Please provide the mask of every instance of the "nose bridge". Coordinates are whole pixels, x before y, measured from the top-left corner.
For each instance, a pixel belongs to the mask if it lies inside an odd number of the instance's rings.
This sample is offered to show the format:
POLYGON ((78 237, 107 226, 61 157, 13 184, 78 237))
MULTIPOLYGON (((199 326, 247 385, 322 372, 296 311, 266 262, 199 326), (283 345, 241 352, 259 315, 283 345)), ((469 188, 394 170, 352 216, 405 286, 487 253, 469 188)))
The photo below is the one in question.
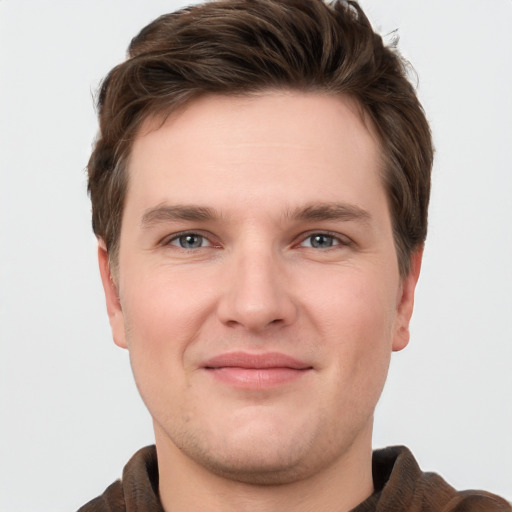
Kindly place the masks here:
POLYGON ((281 256, 271 243, 264 242, 258 237, 248 237, 235 248, 227 269, 227 286, 219 307, 219 314, 223 323, 242 326, 253 331, 263 330, 272 324, 285 324, 291 321, 295 313, 295 307, 287 285, 281 256))

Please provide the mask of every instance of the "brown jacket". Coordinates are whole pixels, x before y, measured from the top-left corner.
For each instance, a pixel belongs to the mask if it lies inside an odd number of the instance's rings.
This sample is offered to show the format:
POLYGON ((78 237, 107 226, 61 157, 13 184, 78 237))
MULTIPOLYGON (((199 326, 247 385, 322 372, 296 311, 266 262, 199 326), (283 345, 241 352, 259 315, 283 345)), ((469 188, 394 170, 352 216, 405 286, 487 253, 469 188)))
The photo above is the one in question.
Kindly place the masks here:
MULTIPOLYGON (((373 474, 375 493, 355 508, 352 512, 512 512, 512 507, 500 497, 483 491, 466 491, 458 492, 435 473, 426 473, 422 472, 410 451, 404 447, 392 447, 375 451, 373 455, 373 474)), ((108 487, 103 494, 81 507, 78 512, 164 512, 158 496, 158 470, 155 446, 149 446, 138 451, 124 468, 122 480, 118 480, 108 487)))

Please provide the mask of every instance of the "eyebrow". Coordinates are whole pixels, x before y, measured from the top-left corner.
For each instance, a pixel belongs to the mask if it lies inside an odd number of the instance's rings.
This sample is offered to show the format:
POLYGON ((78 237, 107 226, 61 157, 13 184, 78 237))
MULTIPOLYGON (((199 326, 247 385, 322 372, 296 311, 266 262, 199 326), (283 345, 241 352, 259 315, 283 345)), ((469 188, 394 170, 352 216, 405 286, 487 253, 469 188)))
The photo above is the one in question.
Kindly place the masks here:
POLYGON ((288 212, 287 217, 303 221, 325 221, 329 220, 348 221, 357 221, 367 223, 371 220, 371 216, 369 212, 355 205, 343 203, 330 202, 326 203, 316 203, 307 205, 288 212))
MULTIPOLYGON (((286 212, 284 217, 289 219, 310 222, 331 220, 346 221, 358 221, 366 223, 371 220, 371 216, 369 212, 355 205, 342 203, 329 203, 315 203, 293 209, 286 212)), ((163 204, 146 210, 141 219, 141 228, 147 229, 159 224, 171 221, 209 221, 218 219, 220 216, 216 210, 208 207, 193 205, 167 205, 163 204)))
POLYGON ((180 205, 159 205, 145 211, 141 219, 141 228, 149 228, 158 224, 170 221, 205 221, 214 219, 220 216, 211 208, 192 205, 188 206, 180 205))

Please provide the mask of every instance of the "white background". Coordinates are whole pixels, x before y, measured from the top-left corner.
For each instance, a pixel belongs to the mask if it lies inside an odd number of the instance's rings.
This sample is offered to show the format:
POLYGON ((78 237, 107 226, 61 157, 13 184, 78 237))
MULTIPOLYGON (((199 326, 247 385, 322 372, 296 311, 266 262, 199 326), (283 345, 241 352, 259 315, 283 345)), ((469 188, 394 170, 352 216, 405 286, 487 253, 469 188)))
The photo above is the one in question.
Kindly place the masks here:
MULTIPOLYGON (((119 475, 125 462, 137 448, 152 442, 151 423, 132 382, 127 355, 112 344, 97 269, 84 170, 96 130, 92 96, 104 74, 122 59, 130 38, 157 15, 178 8, 183 2, 129 0, 0 0, 0 511, 7 512, 71 511, 99 493, 119 475)), ((484 488, 512 498, 512 0, 365 0, 364 5, 375 27, 385 34, 398 28, 403 54, 411 60, 419 76, 419 94, 432 125, 437 150, 429 236, 417 297, 411 344, 404 352, 394 355, 389 380, 376 415, 375 445, 408 444, 424 469, 438 471, 457 488, 484 488)))

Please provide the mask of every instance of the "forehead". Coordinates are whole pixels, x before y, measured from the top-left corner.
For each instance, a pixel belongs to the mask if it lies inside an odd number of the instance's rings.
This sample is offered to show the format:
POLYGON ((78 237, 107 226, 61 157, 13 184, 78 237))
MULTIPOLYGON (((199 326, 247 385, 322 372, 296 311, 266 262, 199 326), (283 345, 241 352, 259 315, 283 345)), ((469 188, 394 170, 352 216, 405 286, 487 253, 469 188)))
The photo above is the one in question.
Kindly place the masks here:
POLYGON ((273 91, 242 97, 207 95, 195 100, 163 121, 156 118, 146 120, 134 142, 128 164, 129 183, 126 203, 136 200, 141 208, 163 202, 204 204, 210 206, 268 207, 285 203, 292 209, 295 202, 334 201, 344 200, 353 202, 364 199, 365 191, 374 192, 375 187, 380 187, 380 155, 378 138, 356 102, 349 98, 324 94, 283 91, 273 91))

